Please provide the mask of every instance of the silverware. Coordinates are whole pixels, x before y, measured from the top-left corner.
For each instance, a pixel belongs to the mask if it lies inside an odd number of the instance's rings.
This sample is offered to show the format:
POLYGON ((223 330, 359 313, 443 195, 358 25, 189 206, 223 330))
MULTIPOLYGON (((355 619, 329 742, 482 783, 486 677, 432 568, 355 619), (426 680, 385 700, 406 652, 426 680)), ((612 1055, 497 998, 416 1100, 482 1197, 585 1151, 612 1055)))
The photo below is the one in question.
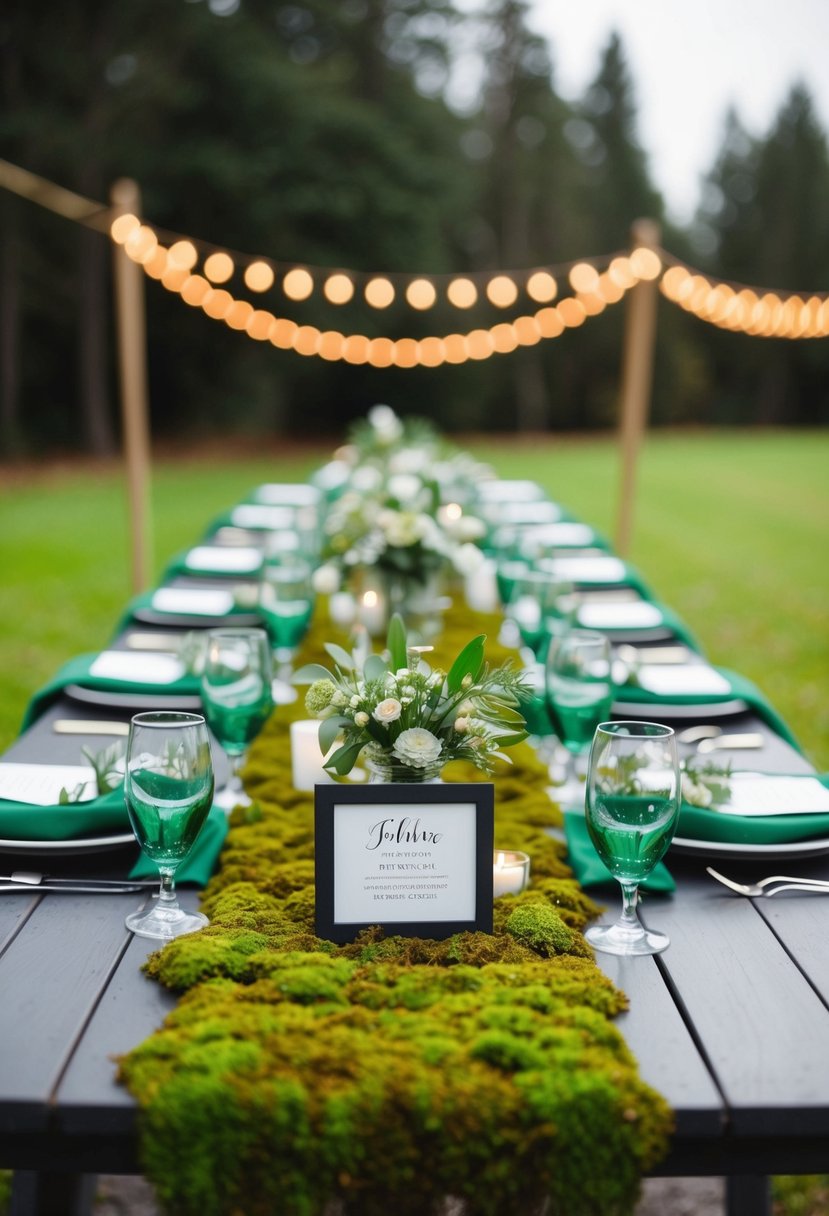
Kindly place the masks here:
POLYGON ((95 894, 148 893, 146 888, 137 884, 128 884, 105 886, 86 885, 81 883, 73 884, 55 884, 45 883, 35 886, 17 883, 6 883, 0 882, 0 892, 12 893, 11 892, 36 894, 44 891, 60 893, 86 893, 95 894))
POLYGON ((638 647, 628 644, 623 644, 617 647, 618 657, 627 664, 632 666, 645 665, 684 665, 688 663, 690 653, 685 647, 638 647))
POLYGON ((686 728, 678 732, 676 736, 677 742, 681 743, 690 744, 696 743, 702 740, 716 737, 722 733, 721 727, 711 724, 701 724, 686 728))
POLYGON ((724 885, 737 893, 745 896, 756 897, 763 896, 770 897, 786 890, 797 890, 823 892, 829 893, 829 881, 817 879, 808 879, 779 875, 770 876, 760 880, 756 883, 739 883, 727 878, 710 867, 706 867, 707 873, 724 885))
POLYGON ((762 748, 765 742, 762 734, 756 733, 731 734, 722 734, 701 739, 697 748, 698 752, 703 754, 726 749, 740 750, 762 748))
POLYGON ((183 639, 182 635, 159 632, 155 633, 149 632, 133 632, 126 637, 126 645, 128 649, 166 653, 178 654, 183 639))
POLYGON ((11 883, 16 886, 45 888, 56 889, 82 884, 85 888, 106 889, 158 889, 159 884, 157 880, 133 880, 129 879, 115 880, 76 878, 64 878, 32 871, 16 870, 10 876, 0 875, 0 882, 11 883))
POLYGON ((124 722, 106 721, 95 721, 79 719, 56 719, 52 725, 53 732, 60 734, 83 735, 102 735, 125 736, 129 735, 129 724, 124 722))

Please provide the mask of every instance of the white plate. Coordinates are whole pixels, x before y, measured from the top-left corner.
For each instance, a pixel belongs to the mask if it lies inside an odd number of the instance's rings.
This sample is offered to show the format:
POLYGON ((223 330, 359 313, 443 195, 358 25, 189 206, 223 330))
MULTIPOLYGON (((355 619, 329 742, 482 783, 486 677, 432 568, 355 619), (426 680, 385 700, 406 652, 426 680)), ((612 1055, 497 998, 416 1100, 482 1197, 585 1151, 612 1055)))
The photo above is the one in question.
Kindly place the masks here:
POLYGON ((612 712, 614 716, 653 721, 694 719, 700 721, 731 717, 747 712, 749 708, 748 704, 739 698, 726 701, 699 703, 664 703, 655 700, 650 702, 637 702, 613 701, 612 712))
POLYGON ((820 856, 829 853, 829 839, 816 839, 768 844, 751 844, 731 842, 707 841, 678 837, 674 837, 670 849, 682 853, 710 858, 724 857, 752 859, 757 858, 765 858, 770 860, 775 858, 820 856))
POLYGON ((162 691, 157 694, 122 691, 108 691, 83 687, 77 683, 65 686, 64 693, 73 700, 81 703, 108 707, 141 710, 168 709, 200 712, 202 704, 201 699, 198 695, 171 695, 162 691))
POLYGON ((136 843, 135 835, 131 832, 121 833, 105 836, 53 841, 36 840, 32 841, 0 839, 0 853, 29 854, 79 854, 96 852, 119 848, 136 843))

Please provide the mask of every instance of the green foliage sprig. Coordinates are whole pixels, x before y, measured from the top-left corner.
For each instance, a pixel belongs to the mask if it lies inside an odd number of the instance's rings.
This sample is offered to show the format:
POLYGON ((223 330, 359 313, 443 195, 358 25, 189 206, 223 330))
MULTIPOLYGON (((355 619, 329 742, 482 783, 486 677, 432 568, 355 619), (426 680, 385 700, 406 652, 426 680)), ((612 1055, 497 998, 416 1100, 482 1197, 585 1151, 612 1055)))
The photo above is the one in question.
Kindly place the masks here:
POLYGON ((476 636, 464 646, 447 671, 426 666, 417 647, 409 648, 403 620, 395 614, 389 627, 386 658, 371 654, 362 665, 342 647, 328 642, 325 649, 334 661, 333 672, 317 664, 306 665, 295 674, 294 683, 310 685, 305 701, 308 712, 322 720, 319 733, 320 749, 325 756, 340 737, 343 741, 324 766, 340 776, 348 774, 365 748, 367 756, 420 768, 462 759, 491 774, 496 758, 508 760, 503 751, 528 737, 520 704, 532 695, 523 673, 509 662, 490 669, 484 658, 485 635, 476 636))
POLYGON ((93 779, 80 783, 70 791, 64 787, 60 789, 58 805, 66 805, 79 802, 87 798, 87 790, 94 784, 94 790, 91 796, 102 796, 114 790, 123 783, 124 776, 122 763, 126 749, 124 741, 118 740, 109 746, 97 752, 93 752, 86 746, 81 748, 82 755, 86 758, 93 770, 93 779))

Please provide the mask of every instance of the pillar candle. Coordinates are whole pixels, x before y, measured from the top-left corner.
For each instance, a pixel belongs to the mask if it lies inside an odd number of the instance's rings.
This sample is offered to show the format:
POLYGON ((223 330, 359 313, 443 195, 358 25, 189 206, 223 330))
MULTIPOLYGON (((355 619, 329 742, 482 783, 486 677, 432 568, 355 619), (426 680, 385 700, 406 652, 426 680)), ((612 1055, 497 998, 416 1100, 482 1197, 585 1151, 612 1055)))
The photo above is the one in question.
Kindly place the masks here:
POLYGON ((526 888, 529 878, 530 860, 528 855, 519 851, 499 851, 494 854, 493 861, 493 893, 495 898, 508 894, 518 894, 526 888))
POLYGON ((334 779, 323 767, 325 759, 320 750, 319 741, 319 730, 321 723, 317 720, 299 720, 291 723, 290 728, 292 772, 292 782, 296 790, 311 791, 316 784, 332 783, 334 779))

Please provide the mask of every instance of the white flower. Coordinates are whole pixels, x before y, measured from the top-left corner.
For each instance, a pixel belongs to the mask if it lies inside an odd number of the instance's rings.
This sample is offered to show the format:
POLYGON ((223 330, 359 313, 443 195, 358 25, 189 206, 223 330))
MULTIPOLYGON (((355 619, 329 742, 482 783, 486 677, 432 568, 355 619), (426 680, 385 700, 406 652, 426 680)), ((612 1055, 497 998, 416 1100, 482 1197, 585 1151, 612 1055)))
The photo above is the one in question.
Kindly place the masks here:
POLYGON ((390 457, 388 464, 389 470, 392 474, 405 473, 417 473, 424 469, 429 462, 429 454, 426 449, 417 447, 407 447, 401 449, 390 457))
POLYGON ((484 559, 482 551, 475 545, 471 543, 464 543, 454 552, 453 563, 458 573, 465 576, 469 575, 479 568, 484 559))
POLYGON ((357 467, 352 474, 350 481, 351 486, 362 494, 375 492, 382 484, 382 476, 379 470, 369 465, 365 465, 357 467))
POLYGON ((457 522, 454 531, 456 536, 463 541, 473 541, 482 538, 486 533, 487 529, 485 523, 481 520, 474 516, 468 515, 463 515, 457 522))
POLYGON ((682 773, 681 790, 682 798, 689 804, 703 808, 709 807, 713 801, 711 790, 701 782, 696 782, 686 773, 682 773))
POLYGON ((412 474, 400 473, 389 477, 387 488, 390 495, 405 505, 410 504, 417 496, 422 487, 421 479, 412 474))
POLYGON ((387 698, 379 703, 373 711, 373 716, 378 723, 386 725, 399 719, 402 711, 402 706, 400 701, 395 698, 387 698))
POLYGON ((318 594, 331 595, 339 591, 340 587, 340 573, 334 564, 328 563, 315 570, 312 576, 312 584, 314 589, 318 594))
POLYGON ((360 697, 356 694, 351 697, 349 704, 351 708, 357 708, 360 703, 360 697))
POLYGON ((395 756, 404 763, 416 767, 420 767, 432 764, 439 759, 442 748, 441 741, 431 732, 424 728, 414 727, 401 732, 394 744, 392 749, 395 756))
POLYGON ((368 411, 367 418, 375 433, 376 439, 384 445, 390 445, 403 435, 403 425, 395 413, 389 406, 382 404, 377 404, 368 411))
POLYGON ((355 714, 354 719, 355 724, 359 727, 365 727, 369 721, 369 716, 365 711, 361 711, 355 714))
POLYGON ((462 734, 468 732, 470 725, 470 719, 465 716, 458 716, 454 723, 454 730, 458 733, 462 734))

